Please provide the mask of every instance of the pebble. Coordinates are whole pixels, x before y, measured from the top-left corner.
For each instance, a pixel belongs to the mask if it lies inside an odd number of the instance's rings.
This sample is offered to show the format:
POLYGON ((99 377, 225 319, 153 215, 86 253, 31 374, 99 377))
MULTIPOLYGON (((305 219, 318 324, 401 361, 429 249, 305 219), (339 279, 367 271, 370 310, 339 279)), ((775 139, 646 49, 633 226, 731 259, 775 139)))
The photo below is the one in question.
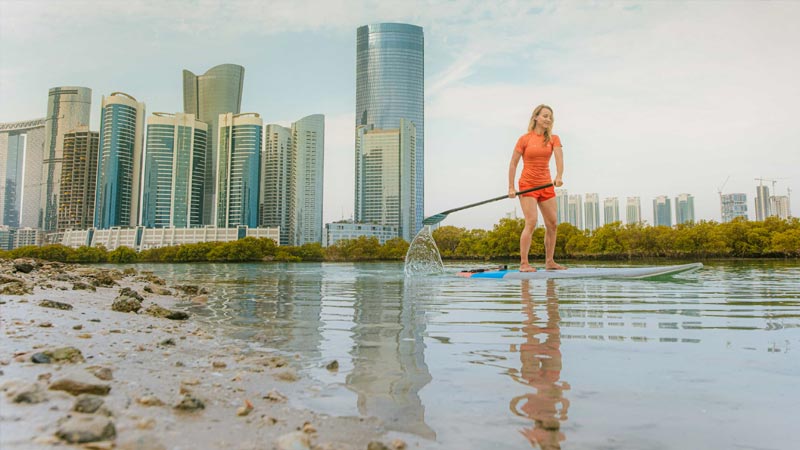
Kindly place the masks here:
POLYGON ((34 404, 43 402, 47 400, 47 393, 42 384, 35 382, 34 383, 22 382, 9 389, 7 394, 13 403, 21 403, 34 404))
POLYGON ((237 416, 246 416, 250 414, 250 412, 252 412, 254 408, 251 402, 247 400, 246 399, 244 405, 238 408, 237 411, 237 416))
POLYGON ((52 300, 45 299, 40 302, 38 306, 63 310, 73 310, 73 305, 65 303, 52 300))
POLYGON ((72 409, 73 411, 83 413, 91 414, 97 412, 104 404, 104 399, 100 396, 88 394, 82 394, 77 397, 72 409))
POLYGON ((111 389, 110 385, 98 382, 97 378, 82 370, 75 370, 67 373, 49 385, 49 389, 65 391, 75 396, 83 394, 108 395, 111 389))
POLYGON ((146 395, 136 399, 136 402, 144 406, 164 406, 164 402, 157 397, 153 395, 146 395))
POLYGON ((173 408, 182 411, 194 411, 206 408, 205 407, 204 403, 199 399, 190 395, 185 395, 173 408))
POLYGON ((56 432, 56 436, 68 443, 74 444, 101 441, 112 439, 116 437, 116 430, 112 421, 107 417, 91 414, 73 413, 66 418, 59 426, 56 432))
POLYGON ((334 372, 339 370, 339 364, 337 360, 333 360, 325 366, 327 370, 334 372))

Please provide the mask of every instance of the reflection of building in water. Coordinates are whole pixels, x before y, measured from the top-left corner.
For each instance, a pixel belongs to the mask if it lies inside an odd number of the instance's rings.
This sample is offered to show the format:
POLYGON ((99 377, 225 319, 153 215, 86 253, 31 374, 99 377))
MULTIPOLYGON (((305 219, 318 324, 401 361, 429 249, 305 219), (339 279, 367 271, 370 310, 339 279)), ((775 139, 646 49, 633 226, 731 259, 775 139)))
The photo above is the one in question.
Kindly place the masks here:
POLYGON ((426 330, 424 312, 415 305, 427 295, 421 286, 415 286, 412 281, 368 279, 360 278, 355 282, 355 326, 353 332, 354 346, 352 352, 354 368, 346 378, 347 388, 358 394, 358 409, 361 414, 380 418, 390 430, 412 433, 430 439, 435 439, 435 433, 424 421, 424 407, 419 396, 420 390, 430 382, 432 378, 425 363, 423 335, 426 330))
POLYGON ((534 388, 536 392, 520 395, 511 400, 510 408, 516 414, 534 420, 534 426, 520 431, 530 442, 544 450, 561 449, 560 442, 566 438, 561 430, 561 422, 566 421, 569 402, 563 395, 563 391, 570 389, 569 384, 560 380, 562 365, 559 306, 555 291, 555 283, 553 279, 547 280, 546 301, 547 320, 543 322, 536 314, 535 306, 531 297, 529 281, 523 280, 521 285, 522 293, 521 299, 525 317, 523 329, 526 341, 519 346, 520 357, 522 366, 519 374, 512 372, 512 377, 519 382, 534 388))

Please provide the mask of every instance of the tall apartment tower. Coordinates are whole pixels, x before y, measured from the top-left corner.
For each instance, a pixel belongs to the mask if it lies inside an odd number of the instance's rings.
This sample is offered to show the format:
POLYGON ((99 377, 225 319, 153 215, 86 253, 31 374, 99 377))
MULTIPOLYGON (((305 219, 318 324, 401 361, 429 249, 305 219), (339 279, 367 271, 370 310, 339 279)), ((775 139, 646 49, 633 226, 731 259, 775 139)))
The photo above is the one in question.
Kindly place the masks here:
POLYGON ((556 196, 557 212, 557 224, 569 222, 569 214, 568 195, 568 191, 565 189, 555 189, 556 196))
POLYGON ((381 23, 358 27, 357 32, 356 75, 356 127, 371 127, 376 130, 395 130, 401 128, 400 119, 413 123, 416 130, 414 162, 415 173, 414 202, 415 213, 412 237, 421 229, 424 212, 424 38, 422 26, 397 23, 381 23))
POLYGON ((617 197, 610 197, 604 199, 604 224, 609 224, 615 222, 620 222, 619 201, 617 197))
POLYGON ((296 186, 295 245, 302 245, 308 243, 322 243, 323 219, 323 186, 325 129, 324 114, 314 114, 300 119, 292 124, 292 136, 296 154, 296 186))
POLYGON ((139 223, 142 164, 144 137, 145 105, 129 95, 121 92, 114 92, 108 97, 103 98, 101 106, 100 147, 95 206, 94 228, 107 229, 113 227, 136 227, 139 223))
POLYGON ((397 227, 399 236, 411 243, 417 231, 416 184, 416 138, 417 134, 413 122, 400 119, 400 128, 384 130, 360 126, 357 131, 356 144, 356 186, 355 221, 397 227))
POLYGON ((45 137, 42 170, 42 183, 40 207, 41 211, 38 226, 46 232, 53 232, 60 228, 58 224, 59 204, 61 188, 64 156, 64 135, 90 125, 91 89, 84 87, 56 87, 49 90, 47 113, 45 120, 45 137))
POLYGON ((730 194, 723 194, 720 196, 721 210, 721 218, 723 223, 729 222, 738 217, 742 217, 746 219, 748 218, 747 209, 747 196, 743 193, 734 193, 730 194))
POLYGON ((755 203, 756 221, 762 221, 771 215, 769 198, 770 198, 769 190, 767 186, 762 184, 757 186, 756 193, 755 203))
POLYGON ((584 230, 583 211, 582 199, 581 195, 570 195, 568 198, 568 222, 580 230, 584 230))
POLYGON ((790 198, 787 194, 787 196, 774 196, 770 197, 770 207, 771 215, 783 219, 787 219, 791 218, 790 202, 790 198))
POLYGON ((666 196, 658 196, 653 201, 654 226, 666 226, 671 227, 672 225, 671 200, 666 196))
POLYGON ((216 223, 212 213, 216 202, 217 172, 217 148, 219 140, 216 134, 219 127, 219 118, 221 114, 231 113, 240 114, 244 74, 244 67, 233 64, 222 64, 212 68, 202 75, 196 75, 188 70, 183 70, 184 113, 193 114, 197 120, 208 124, 207 133, 208 145, 206 149, 204 173, 206 177, 204 182, 203 209, 202 224, 211 224, 216 223))
POLYGON ((626 204, 626 224, 638 224, 642 223, 641 204, 640 197, 627 197, 626 204))
POLYGON ((99 149, 99 133, 89 131, 88 126, 78 128, 71 132, 65 133, 63 138, 62 169, 57 219, 57 231, 62 232, 70 229, 75 230, 83 230, 91 227, 94 219, 95 195, 97 180, 97 168, 99 149))
POLYGON ((147 119, 147 132, 142 202, 142 225, 146 227, 159 228, 186 228, 202 226, 203 205, 208 127, 205 123, 196 120, 194 114, 172 114, 156 112, 147 119))
POLYGON ((260 218, 259 225, 263 227, 280 227, 280 232, 279 244, 283 246, 293 245, 296 227, 295 219, 296 203, 296 153, 294 148, 291 128, 271 124, 264 127, 264 141, 262 157, 262 171, 260 193, 260 218))
POLYGON ((675 216, 677 224, 690 223, 695 221, 694 204, 694 197, 690 194, 679 194, 675 199, 675 216))
POLYGON ((262 144, 262 133, 263 121, 257 113, 236 114, 228 113, 220 115, 219 121, 217 156, 216 166, 219 172, 216 177, 218 185, 216 189, 217 197, 214 214, 216 227, 231 228, 240 226, 257 227, 258 221, 260 180, 260 163, 262 144))
POLYGON ((0 195, 0 225, 16 228, 36 228, 39 224, 42 178, 42 164, 45 136, 45 118, 11 123, 0 123, 0 189, 4 189, 0 195))
POLYGON ((584 208, 585 214, 584 216, 585 228, 591 231, 593 231, 600 227, 600 218, 599 195, 596 193, 587 193, 585 197, 584 208))
POLYGON ((324 153, 324 115, 314 114, 303 118, 293 123, 290 128, 272 124, 265 127, 264 140, 264 155, 262 164, 261 207, 260 225, 268 227, 280 227, 280 245, 302 245, 306 243, 322 243, 322 228, 324 153))

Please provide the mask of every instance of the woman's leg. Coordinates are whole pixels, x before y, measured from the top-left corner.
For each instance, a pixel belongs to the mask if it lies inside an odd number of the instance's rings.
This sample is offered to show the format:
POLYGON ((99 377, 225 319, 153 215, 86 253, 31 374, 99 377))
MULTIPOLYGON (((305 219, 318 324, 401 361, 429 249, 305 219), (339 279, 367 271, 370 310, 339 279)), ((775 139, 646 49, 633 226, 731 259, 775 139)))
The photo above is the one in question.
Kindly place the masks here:
POLYGON ((537 223, 538 214, 537 207, 537 198, 520 196, 519 198, 525 221, 525 225, 520 237, 520 271, 525 272, 531 272, 536 270, 529 264, 528 256, 530 249, 532 235, 537 223))
POLYGON ((554 255, 557 232, 557 203, 555 197, 545 201, 539 202, 538 205, 544 219, 546 228, 545 239, 545 268, 549 270, 559 270, 566 269, 566 267, 556 263, 554 260, 554 255))

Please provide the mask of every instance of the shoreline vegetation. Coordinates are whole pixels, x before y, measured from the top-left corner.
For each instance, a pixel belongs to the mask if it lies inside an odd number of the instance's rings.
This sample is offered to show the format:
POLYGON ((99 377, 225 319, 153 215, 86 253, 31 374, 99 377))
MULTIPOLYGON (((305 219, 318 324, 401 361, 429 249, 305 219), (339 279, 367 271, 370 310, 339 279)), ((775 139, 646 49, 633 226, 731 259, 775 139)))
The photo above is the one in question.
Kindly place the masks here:
MULTIPOLYGON (((632 260, 655 259, 796 258, 800 257, 800 218, 782 219, 771 217, 763 221, 750 221, 739 219, 726 223, 707 221, 678 225, 674 227, 611 223, 592 231, 580 230, 568 223, 559 224, 555 257, 559 259, 582 260, 632 260)), ((59 244, 23 247, 9 251, 0 251, 1 259, 34 258, 51 261, 74 263, 138 263, 227 262, 310 262, 403 261, 410 244, 399 237, 382 244, 375 238, 361 238, 341 241, 327 248, 315 243, 298 246, 279 246, 270 239, 247 238, 230 242, 207 242, 149 249, 138 252, 126 246, 108 252, 103 246, 71 248, 59 244)), ((453 226, 441 226, 432 232, 443 260, 503 260, 517 258, 520 233, 524 225, 524 219, 503 218, 491 230, 458 228, 453 226)), ((530 255, 536 259, 544 256, 544 227, 538 227, 534 232, 530 255)))

